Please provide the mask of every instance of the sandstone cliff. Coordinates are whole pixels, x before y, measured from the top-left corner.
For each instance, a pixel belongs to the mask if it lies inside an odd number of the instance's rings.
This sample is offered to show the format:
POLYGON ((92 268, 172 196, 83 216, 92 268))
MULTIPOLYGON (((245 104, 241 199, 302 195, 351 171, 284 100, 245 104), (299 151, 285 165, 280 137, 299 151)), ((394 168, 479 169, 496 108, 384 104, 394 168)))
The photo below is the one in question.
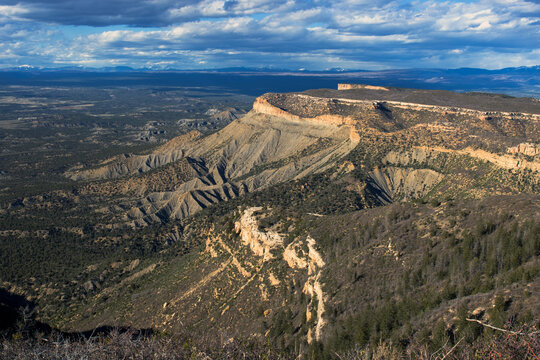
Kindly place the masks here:
POLYGON ((389 91, 389 89, 384 87, 378 86, 359 84, 339 83, 338 86, 338 90, 346 90, 359 89, 374 90, 389 91))

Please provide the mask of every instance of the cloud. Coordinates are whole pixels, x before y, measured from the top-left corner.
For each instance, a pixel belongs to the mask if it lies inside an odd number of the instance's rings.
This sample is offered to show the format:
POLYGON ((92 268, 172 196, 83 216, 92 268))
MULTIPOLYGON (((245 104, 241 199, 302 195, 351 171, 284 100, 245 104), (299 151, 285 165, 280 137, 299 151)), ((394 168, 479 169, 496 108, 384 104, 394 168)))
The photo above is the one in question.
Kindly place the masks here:
POLYGON ((406 1, 390 0, 189 0, 180 2, 171 0, 96 0, 92 1, 70 0, 4 0, 4 5, 0 6, 0 51, 4 51, 0 66, 26 61, 45 66, 57 64, 122 64, 137 67, 145 66, 183 68, 239 66, 267 66, 322 69, 334 67, 357 68, 484 66, 489 67, 537 64, 540 33, 540 5, 537 1, 509 0, 447 1, 425 0, 406 1))
POLYGON ((7 18, 16 18, 21 15, 23 15, 29 11, 25 8, 19 5, 0 5, 0 18, 6 19, 7 18))
POLYGON ((5 5, 0 7, 0 15, 3 7, 5 12, 17 10, 25 19, 64 25, 79 25, 98 26, 125 25, 141 27, 169 26, 180 22, 191 21, 207 17, 242 16, 249 14, 271 12, 278 10, 282 10, 295 3, 284 0, 251 0, 184 0, 180 2, 172 0, 140 0, 136 1, 128 0, 58 0, 54 1, 38 0, 7 0, 5 5))

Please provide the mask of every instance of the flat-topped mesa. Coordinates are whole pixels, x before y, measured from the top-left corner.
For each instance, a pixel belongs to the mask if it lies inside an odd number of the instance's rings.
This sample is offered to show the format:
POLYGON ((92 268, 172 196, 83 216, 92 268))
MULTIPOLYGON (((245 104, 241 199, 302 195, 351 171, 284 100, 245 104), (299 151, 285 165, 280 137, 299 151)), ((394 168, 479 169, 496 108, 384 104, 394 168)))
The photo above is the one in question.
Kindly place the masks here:
POLYGON ((386 87, 358 84, 338 84, 337 90, 327 89, 320 89, 306 90, 302 94, 318 97, 343 100, 347 99, 353 101, 382 101, 390 103, 412 104, 474 110, 484 112, 519 113, 532 114, 540 114, 540 100, 532 98, 517 98, 501 94, 483 93, 460 93, 451 91, 437 90, 411 89, 392 87, 386 87))
POLYGON ((362 84, 339 83, 338 83, 338 90, 344 90, 361 89, 372 90, 389 91, 389 89, 381 86, 377 86, 362 84))
MULTIPOLYGON (((409 98, 400 93, 394 94, 392 90, 377 91, 371 94, 364 85, 358 85, 363 87, 351 92, 343 92, 325 89, 300 93, 288 93, 284 94, 268 93, 257 98, 253 106, 254 111, 265 114, 284 118, 293 121, 309 121, 332 125, 353 125, 365 127, 364 121, 370 114, 383 113, 386 118, 394 109, 414 111, 428 111, 439 116, 446 117, 450 115, 462 115, 485 121, 489 121, 495 117, 511 120, 540 121, 540 107, 531 105, 531 99, 514 99, 518 103, 528 104, 525 108, 532 112, 501 111, 502 108, 512 109, 510 105, 500 106, 497 110, 489 111, 476 109, 475 106, 463 107, 452 104, 441 105, 437 99, 433 104, 423 103, 428 94, 440 96, 437 92, 422 91, 418 99, 410 98, 413 102, 400 100, 409 98)), ((461 102, 465 105, 472 105, 462 101, 460 97, 463 94, 451 93, 460 99, 454 103, 461 102)), ((501 97, 501 102, 509 100, 501 97)), ((498 94, 493 96, 499 98, 498 94)))
POLYGON ((300 117, 289 113, 282 109, 269 103, 264 94, 263 96, 257 97, 253 105, 253 110, 260 113, 272 116, 276 116, 285 118, 291 120, 300 120, 300 117))
POLYGON ((354 125, 358 121, 353 117, 351 112, 343 111, 336 100, 308 96, 301 94, 281 94, 267 93, 257 98, 253 105, 253 111, 272 116, 283 118, 290 121, 307 121, 325 125, 332 125, 336 126, 343 125, 354 125))

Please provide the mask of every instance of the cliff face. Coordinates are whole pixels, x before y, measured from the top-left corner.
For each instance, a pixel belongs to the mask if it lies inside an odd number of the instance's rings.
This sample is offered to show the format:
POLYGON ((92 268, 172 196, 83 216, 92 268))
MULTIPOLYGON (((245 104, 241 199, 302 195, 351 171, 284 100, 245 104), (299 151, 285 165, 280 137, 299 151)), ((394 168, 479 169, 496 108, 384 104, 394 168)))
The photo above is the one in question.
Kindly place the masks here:
POLYGON ((346 90, 359 89, 374 90, 389 91, 389 89, 384 87, 360 84, 339 83, 338 86, 338 90, 346 90))
POLYGON ((235 231, 241 235, 242 243, 246 246, 248 246, 255 255, 263 258, 263 261, 271 260, 274 256, 271 251, 284 245, 281 236, 277 233, 272 231, 268 232, 263 232, 258 230, 258 223, 253 213, 258 210, 262 210, 262 207, 256 207, 245 210, 239 221, 235 223, 235 231))
MULTIPOLYGON (((273 97, 267 96, 261 96, 256 99, 253 106, 253 110, 259 113, 283 118, 291 121, 308 123, 310 124, 339 126, 344 125, 354 125, 357 121, 351 117, 328 113, 329 114, 321 114, 314 117, 307 117, 304 115, 297 115, 270 103, 273 97)), ((297 100, 306 100, 306 108, 312 108, 316 103, 321 101, 320 99, 307 97, 302 95, 296 95, 297 100)))

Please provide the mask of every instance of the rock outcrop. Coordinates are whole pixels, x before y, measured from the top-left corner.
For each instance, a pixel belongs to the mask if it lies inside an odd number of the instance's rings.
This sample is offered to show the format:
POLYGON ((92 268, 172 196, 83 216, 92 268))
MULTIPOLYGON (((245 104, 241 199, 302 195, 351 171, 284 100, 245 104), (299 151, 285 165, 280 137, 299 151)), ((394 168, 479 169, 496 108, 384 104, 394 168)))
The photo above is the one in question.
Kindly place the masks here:
POLYGON ((374 90, 389 91, 389 89, 381 86, 377 86, 360 84, 340 83, 338 85, 338 90, 344 90, 359 89, 374 90))
POLYGON ((248 246, 255 255, 263 258, 263 261, 271 260, 274 256, 271 250, 282 247, 283 243, 281 236, 277 233, 272 231, 264 232, 258 230, 258 223, 256 219, 253 215, 253 213, 263 209, 260 207, 253 207, 244 211, 239 221, 235 223, 235 231, 241 235, 242 243, 246 246, 248 246))
MULTIPOLYGON (((311 117, 307 114, 302 114, 298 115, 289 111, 287 111, 271 103, 272 100, 276 100, 276 98, 270 95, 258 97, 254 103, 253 110, 263 114, 280 117, 291 121, 314 124, 325 125, 333 125, 337 126, 346 125, 353 125, 357 123, 355 119, 349 116, 345 116, 337 114, 327 113, 323 113, 319 115, 311 117)), ((306 102, 305 107, 307 109, 319 104, 316 103, 326 102, 325 100, 315 98, 300 94, 288 96, 288 97, 299 103, 303 100, 306 102)))
POLYGON ((507 152, 514 154, 521 154, 533 157, 540 155, 540 146, 539 144, 531 143, 522 143, 518 145, 513 147, 508 148, 507 152))
MULTIPOLYGON (((235 230, 241 237, 242 243, 250 249, 254 255, 262 259, 263 262, 267 262, 276 258, 278 249, 282 250, 281 257, 287 264, 291 271, 295 271, 302 270, 307 271, 307 279, 302 289, 303 293, 309 296, 310 300, 306 309, 306 315, 308 323, 314 315, 314 328, 308 330, 307 339, 307 343, 312 343, 314 339, 318 341, 322 339, 322 330, 326 323, 323 316, 325 312, 325 302, 327 297, 323 290, 323 284, 321 280, 321 276, 325 263, 321 254, 317 251, 315 239, 308 235, 305 240, 298 238, 283 249, 283 240, 280 234, 273 231, 262 231, 258 230, 258 221, 254 213, 261 210, 261 207, 254 207, 244 210, 239 221, 235 223, 235 230)), ((279 283, 279 280, 273 279, 273 283, 279 283)))

